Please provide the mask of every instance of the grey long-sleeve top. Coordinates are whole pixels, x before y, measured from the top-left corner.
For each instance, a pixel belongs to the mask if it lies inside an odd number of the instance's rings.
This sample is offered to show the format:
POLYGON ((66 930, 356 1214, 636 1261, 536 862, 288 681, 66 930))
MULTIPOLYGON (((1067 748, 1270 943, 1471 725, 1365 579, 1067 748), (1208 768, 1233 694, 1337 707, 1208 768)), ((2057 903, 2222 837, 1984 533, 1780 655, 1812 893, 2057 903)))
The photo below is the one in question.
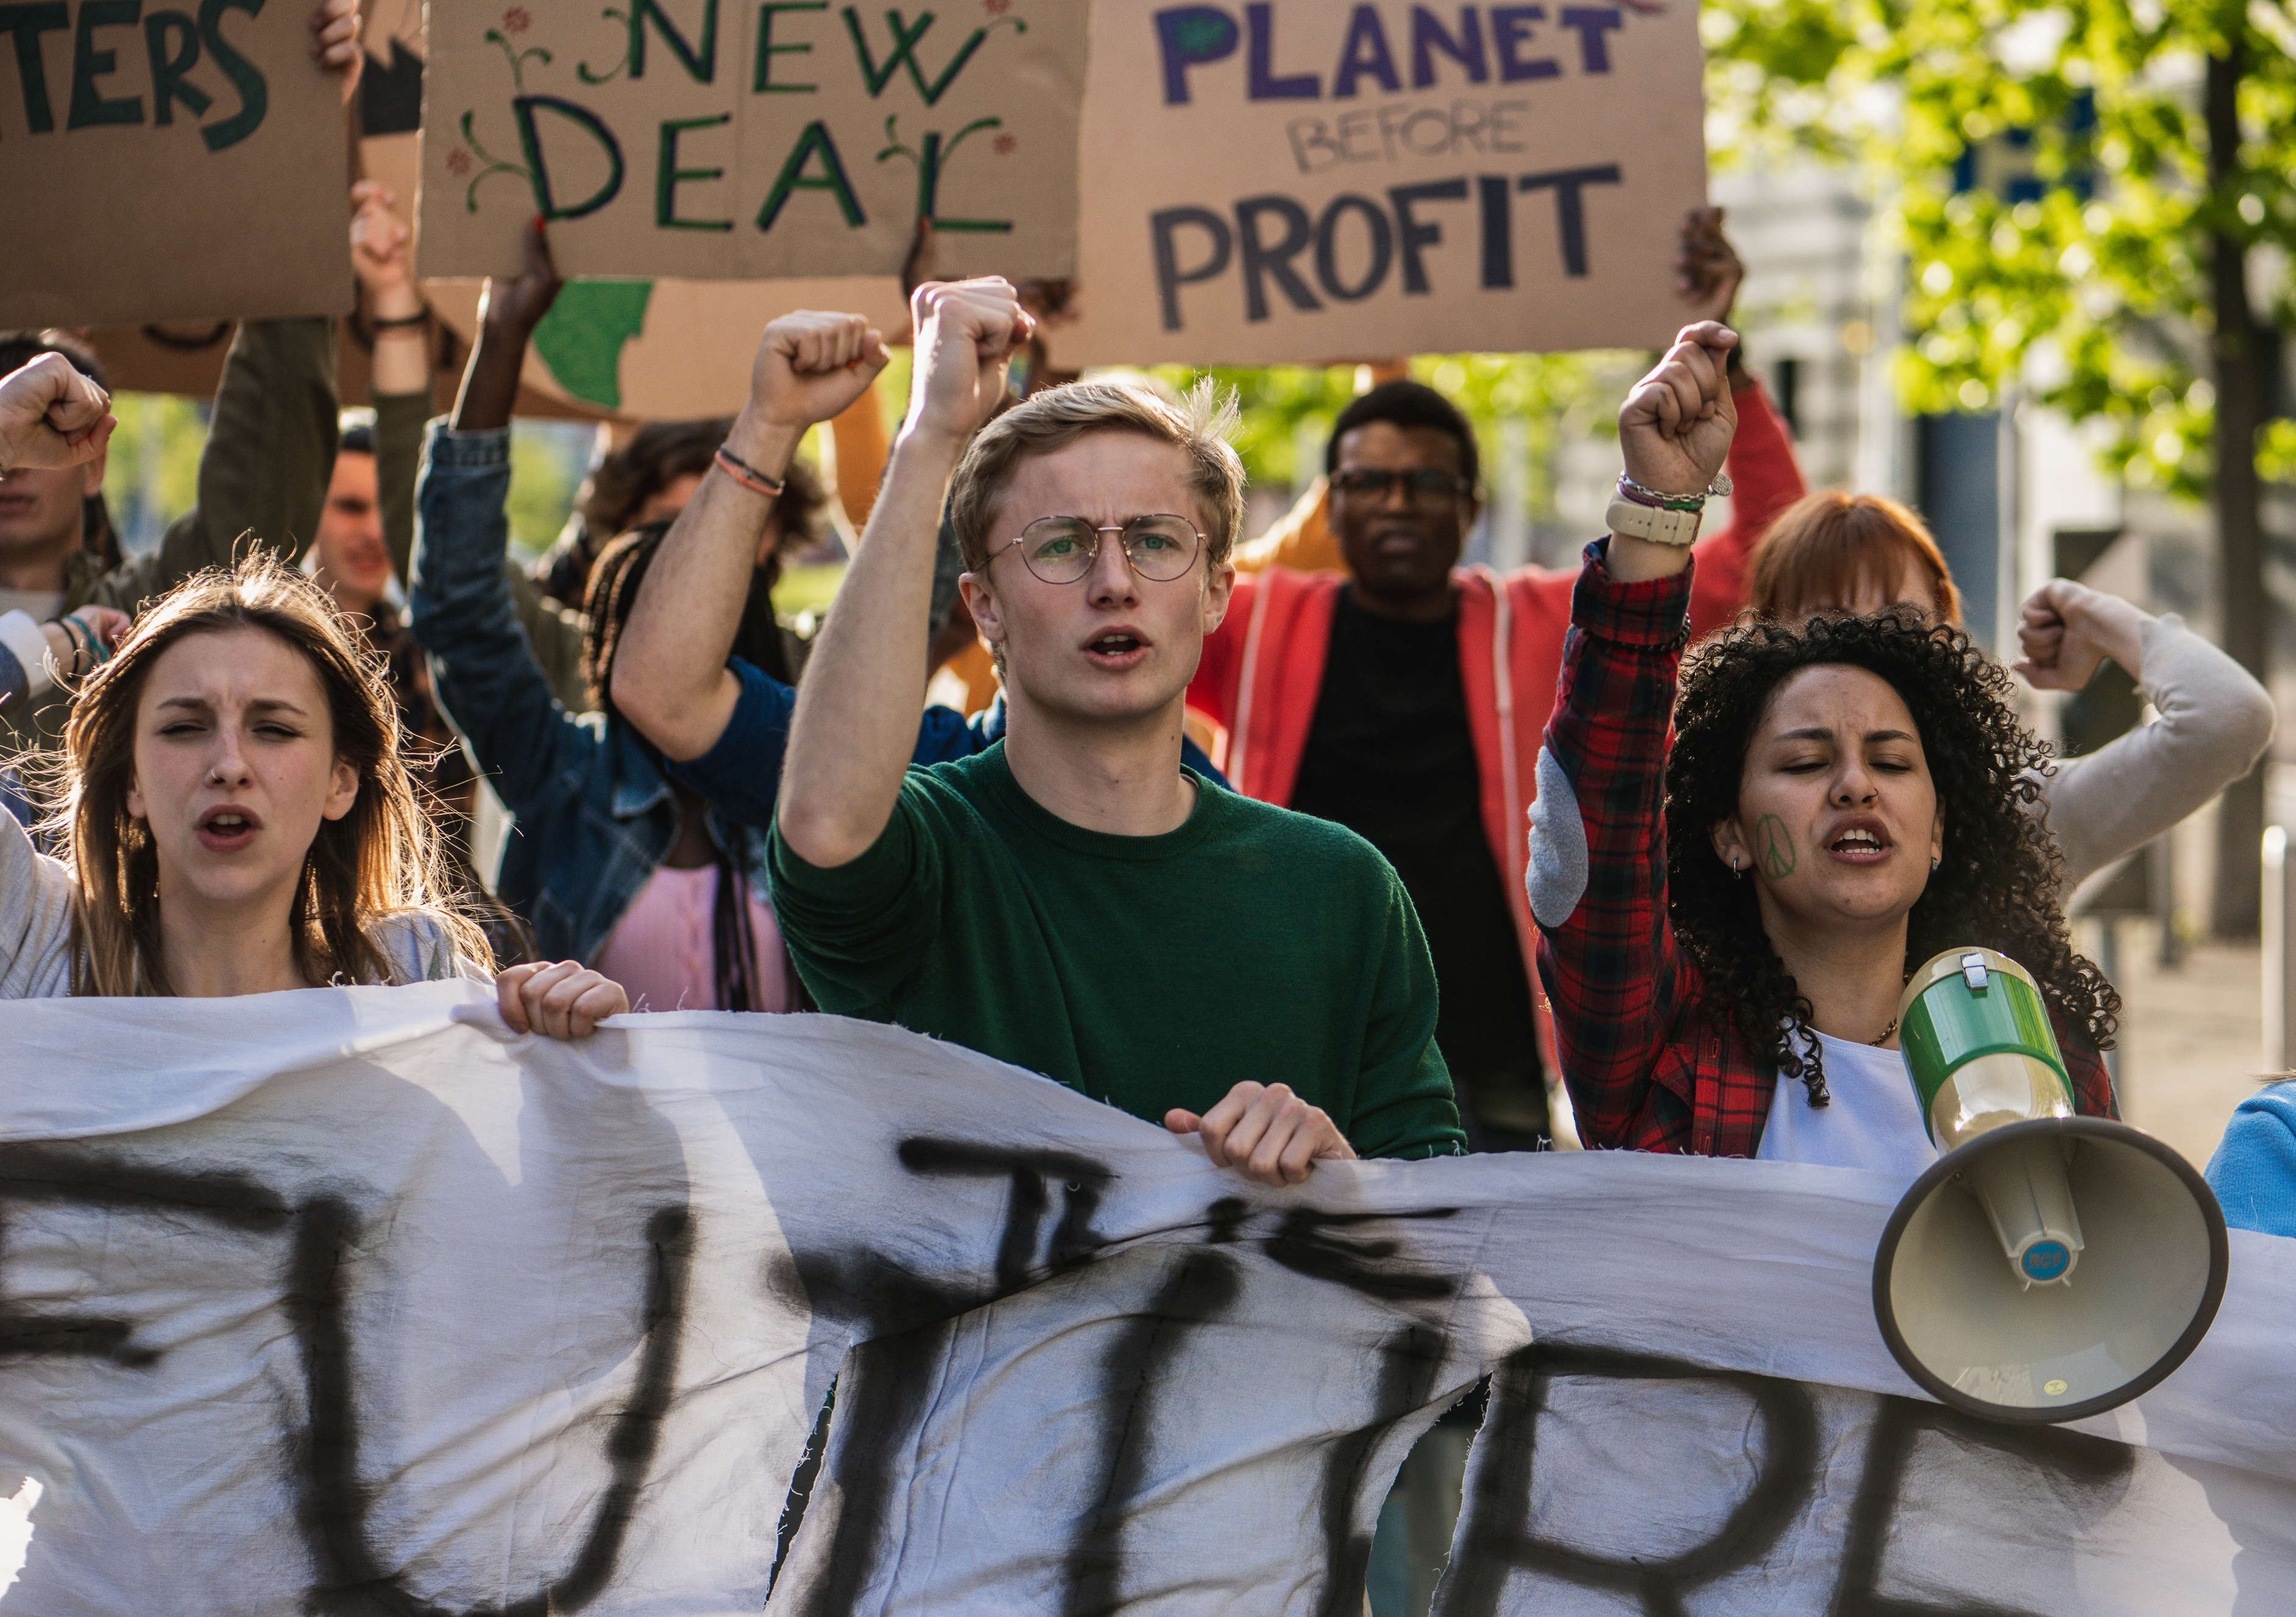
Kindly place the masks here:
MULTIPOLYGON (((23 828, 9 814, 0 811, 0 1001, 67 997, 72 993, 73 936, 71 908, 74 878, 70 866, 35 850, 23 828)), ((451 935, 435 916, 424 911, 409 909, 371 921, 367 933, 390 967, 390 983, 403 984, 458 977, 488 980, 489 974, 459 954, 451 935)))
POLYGON ((2227 785, 2245 775, 2272 740, 2276 707, 2264 687, 2222 651, 2186 628, 2172 613, 2152 620, 2144 631, 2139 692, 2160 715, 2093 753, 2061 761, 2043 788, 2047 826, 2065 858, 2067 895, 2086 878, 2135 850, 2202 808, 2227 785))

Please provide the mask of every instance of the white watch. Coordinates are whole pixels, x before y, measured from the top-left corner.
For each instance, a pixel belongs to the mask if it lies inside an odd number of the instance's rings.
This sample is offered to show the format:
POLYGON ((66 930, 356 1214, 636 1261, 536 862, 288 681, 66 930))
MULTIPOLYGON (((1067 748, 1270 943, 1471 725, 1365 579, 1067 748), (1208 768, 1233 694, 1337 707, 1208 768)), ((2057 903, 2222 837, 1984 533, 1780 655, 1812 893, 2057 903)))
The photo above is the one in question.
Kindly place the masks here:
POLYGON ((1675 546, 1688 546, 1697 538, 1702 512, 1654 507, 1620 497, 1611 500, 1606 514, 1610 532, 1675 546))

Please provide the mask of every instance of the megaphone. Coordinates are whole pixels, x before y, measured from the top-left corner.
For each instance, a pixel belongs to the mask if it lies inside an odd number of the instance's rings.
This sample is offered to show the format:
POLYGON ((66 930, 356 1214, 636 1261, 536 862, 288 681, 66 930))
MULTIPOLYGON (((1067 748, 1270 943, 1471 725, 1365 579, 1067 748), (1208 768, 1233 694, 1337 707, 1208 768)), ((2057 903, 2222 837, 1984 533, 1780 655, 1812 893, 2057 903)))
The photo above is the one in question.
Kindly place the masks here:
POLYGON ((2020 964, 1988 948, 1961 948, 1940 953, 1913 974, 1899 1005, 1900 1050, 1940 1160, 1922 1175, 1889 1219, 1875 1258, 1873 1301, 1882 1338, 1915 1383, 1948 1406, 1998 1421, 2037 1424, 2071 1420, 2112 1408, 2160 1383, 2190 1354, 2211 1325, 2226 1285, 2229 1244, 2221 1211, 2202 1176, 2169 1146, 2120 1122, 2075 1116, 2069 1078, 2037 982, 2020 964))

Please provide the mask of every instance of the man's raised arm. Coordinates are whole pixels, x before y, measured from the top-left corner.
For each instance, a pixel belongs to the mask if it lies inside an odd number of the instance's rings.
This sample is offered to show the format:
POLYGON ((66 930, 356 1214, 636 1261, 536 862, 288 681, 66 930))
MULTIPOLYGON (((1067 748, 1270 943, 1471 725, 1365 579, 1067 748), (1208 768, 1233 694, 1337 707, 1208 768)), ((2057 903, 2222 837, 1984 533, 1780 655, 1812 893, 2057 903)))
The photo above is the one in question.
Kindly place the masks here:
POLYGON ((885 830, 916 743, 918 712, 927 676, 927 633, 934 554, 946 488, 971 434, 988 421, 1004 394, 1007 358, 1028 341, 1034 325, 1008 282, 992 279, 921 285, 911 298, 915 344, 910 406, 878 499, 800 687, 777 812, 779 833, 791 853, 816 867, 841 866, 866 851, 885 830))
POLYGON ((690 761, 710 751, 734 715, 741 682, 726 667, 780 480, 808 428, 836 415, 866 390, 888 359, 882 338, 861 316, 800 311, 768 324, 752 369, 751 393, 717 462, 666 537, 636 602, 615 660, 611 693, 616 708, 674 761, 690 761))

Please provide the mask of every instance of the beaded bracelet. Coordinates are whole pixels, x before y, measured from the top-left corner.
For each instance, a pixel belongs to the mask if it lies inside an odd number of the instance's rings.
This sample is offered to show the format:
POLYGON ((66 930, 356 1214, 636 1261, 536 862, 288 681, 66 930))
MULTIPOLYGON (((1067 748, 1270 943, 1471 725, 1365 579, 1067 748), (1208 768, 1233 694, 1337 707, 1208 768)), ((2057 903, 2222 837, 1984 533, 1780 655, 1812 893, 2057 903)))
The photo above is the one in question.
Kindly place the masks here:
POLYGON ((769 498, 780 497, 785 486, 783 481, 768 476, 734 456, 727 447, 722 446, 716 451, 714 458, 718 467, 736 482, 756 493, 769 498))

